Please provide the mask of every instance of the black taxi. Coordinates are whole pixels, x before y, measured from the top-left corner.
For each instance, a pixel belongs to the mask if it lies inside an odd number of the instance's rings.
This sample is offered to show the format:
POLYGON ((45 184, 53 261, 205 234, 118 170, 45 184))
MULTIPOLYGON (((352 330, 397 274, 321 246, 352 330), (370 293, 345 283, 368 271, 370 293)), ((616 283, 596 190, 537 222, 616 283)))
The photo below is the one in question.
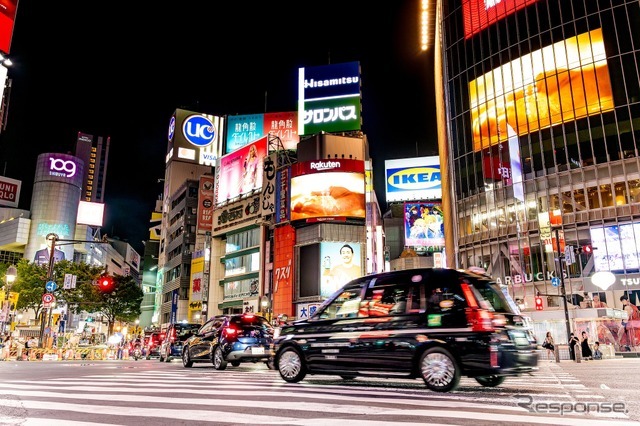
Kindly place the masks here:
POLYGON ((461 376, 474 377, 482 386, 498 386, 506 377, 530 373, 537 369, 536 341, 527 318, 521 314, 509 294, 486 274, 447 268, 424 268, 373 274, 349 282, 327 299, 311 318, 284 325, 275 332, 275 365, 283 379, 288 382, 300 382, 308 374, 338 375, 346 379, 362 376, 377 377, 422 378, 429 389, 440 392, 452 391, 457 387, 461 376))

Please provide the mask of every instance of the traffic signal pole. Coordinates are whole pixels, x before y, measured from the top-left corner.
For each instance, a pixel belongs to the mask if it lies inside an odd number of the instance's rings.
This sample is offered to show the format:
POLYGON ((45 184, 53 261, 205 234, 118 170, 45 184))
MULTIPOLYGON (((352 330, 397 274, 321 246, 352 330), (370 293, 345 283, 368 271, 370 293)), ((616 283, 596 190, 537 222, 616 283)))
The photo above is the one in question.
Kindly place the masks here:
MULTIPOLYGON (((54 307, 43 308, 41 315, 40 328, 38 346, 40 348, 45 348, 44 337, 45 325, 48 321, 48 327, 50 327, 52 311, 54 307)), ((47 282, 52 281, 53 277, 54 266, 55 258, 55 247, 57 239, 57 236, 53 235, 51 238, 51 245, 50 249, 48 266, 47 275, 47 282)))
POLYGON ((564 277, 564 268, 562 263, 564 255, 561 250, 559 235, 559 229, 557 226, 555 229, 556 242, 558 254, 558 263, 559 267, 558 269, 560 277, 560 289, 561 295, 563 302, 563 306, 566 326, 567 342, 571 334, 571 329, 569 317, 568 304, 566 294, 565 284, 564 277))

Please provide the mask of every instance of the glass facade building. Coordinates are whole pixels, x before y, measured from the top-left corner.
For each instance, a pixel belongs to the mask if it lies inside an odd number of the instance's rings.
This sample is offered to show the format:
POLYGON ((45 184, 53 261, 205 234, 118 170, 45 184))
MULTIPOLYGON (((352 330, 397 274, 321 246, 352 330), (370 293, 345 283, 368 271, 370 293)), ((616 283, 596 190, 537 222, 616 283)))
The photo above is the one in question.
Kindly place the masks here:
POLYGON ((451 179, 457 267, 481 266, 502 282, 527 310, 533 309, 536 291, 545 295, 545 309, 562 309, 558 281, 563 278, 571 309, 580 309, 596 294, 611 308, 623 308, 619 297, 626 294, 632 304, 640 305, 640 165, 638 155, 640 140, 640 3, 635 0, 501 0, 444 0, 437 2, 443 81, 447 155, 451 179), (612 285, 594 284, 591 278, 598 271, 611 271, 616 279, 612 285), (559 264, 558 251, 568 260, 559 264))

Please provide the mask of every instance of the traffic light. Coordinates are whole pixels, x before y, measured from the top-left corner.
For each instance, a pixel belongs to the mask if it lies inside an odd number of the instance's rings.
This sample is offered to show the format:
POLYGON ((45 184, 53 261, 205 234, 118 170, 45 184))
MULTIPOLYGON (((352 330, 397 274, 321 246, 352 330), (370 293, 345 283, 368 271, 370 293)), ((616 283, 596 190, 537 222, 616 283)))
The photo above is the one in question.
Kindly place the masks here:
POLYGON ((542 297, 541 297, 537 295, 535 297, 535 306, 536 310, 543 310, 543 306, 542 297))
POLYGON ((592 246, 589 244, 587 245, 582 246, 582 251, 586 254, 591 254, 593 250, 592 246))
POLYGON ((112 292, 114 288, 114 284, 112 276, 104 275, 98 278, 98 287, 101 292, 112 292))

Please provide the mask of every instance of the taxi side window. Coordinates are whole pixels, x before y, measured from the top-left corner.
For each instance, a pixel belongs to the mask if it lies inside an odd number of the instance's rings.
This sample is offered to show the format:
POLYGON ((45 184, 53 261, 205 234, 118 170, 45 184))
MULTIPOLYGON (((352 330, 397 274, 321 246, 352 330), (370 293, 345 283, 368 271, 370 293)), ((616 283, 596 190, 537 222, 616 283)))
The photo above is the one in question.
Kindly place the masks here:
POLYGON ((364 300, 361 302, 358 317, 372 317, 407 314, 420 312, 421 308, 420 303, 420 287, 418 284, 408 283, 389 282, 385 283, 378 283, 372 288, 368 289, 364 300))
POLYGON ((467 322, 466 315, 466 311, 467 303, 459 285, 452 285, 450 286, 433 286, 428 289, 427 302, 428 326, 433 327, 456 327, 465 326, 467 322))
POLYGON ((330 302, 325 306, 320 314, 319 318, 322 319, 350 318, 354 318, 358 316, 358 310, 360 305, 362 284, 361 286, 346 288, 341 292, 330 302))

